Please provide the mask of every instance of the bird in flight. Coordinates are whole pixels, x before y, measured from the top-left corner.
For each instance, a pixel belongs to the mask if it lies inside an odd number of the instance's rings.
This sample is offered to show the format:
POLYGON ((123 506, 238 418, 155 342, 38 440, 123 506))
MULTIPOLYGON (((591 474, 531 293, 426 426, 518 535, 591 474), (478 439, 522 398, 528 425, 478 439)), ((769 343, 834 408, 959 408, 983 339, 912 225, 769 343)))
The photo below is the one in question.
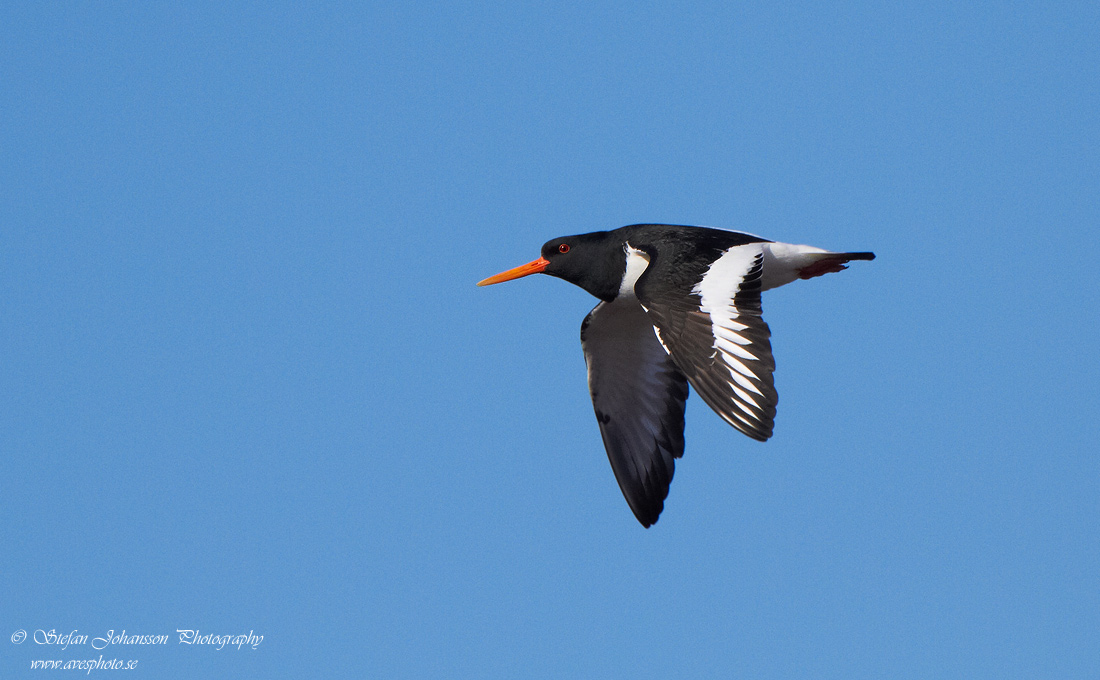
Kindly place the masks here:
POLYGON ((745 233, 701 227, 641 223, 607 231, 556 238, 543 245, 540 258, 478 282, 480 287, 539 273, 559 277, 584 289, 600 300, 581 325, 581 342, 587 366, 588 384, 606 451, 620 488, 638 521, 647 528, 658 520, 673 476, 675 459, 683 455, 685 404, 690 386, 724 421, 751 438, 765 442, 772 434, 777 401, 769 328, 762 317, 761 292, 795 281, 841 271, 852 260, 874 260, 873 252, 832 252, 813 247, 775 242, 745 233))

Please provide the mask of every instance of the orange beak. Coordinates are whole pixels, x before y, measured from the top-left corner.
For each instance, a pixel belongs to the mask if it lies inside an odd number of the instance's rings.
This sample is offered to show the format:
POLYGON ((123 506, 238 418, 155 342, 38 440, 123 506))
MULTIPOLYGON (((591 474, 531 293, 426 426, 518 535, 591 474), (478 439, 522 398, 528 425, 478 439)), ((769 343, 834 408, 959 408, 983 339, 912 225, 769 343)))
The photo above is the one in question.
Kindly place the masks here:
POLYGON ((519 278, 533 274, 543 272, 550 262, 544 258, 540 257, 539 259, 512 269, 503 272, 485 279, 477 283, 477 286, 485 286, 494 284, 519 278))

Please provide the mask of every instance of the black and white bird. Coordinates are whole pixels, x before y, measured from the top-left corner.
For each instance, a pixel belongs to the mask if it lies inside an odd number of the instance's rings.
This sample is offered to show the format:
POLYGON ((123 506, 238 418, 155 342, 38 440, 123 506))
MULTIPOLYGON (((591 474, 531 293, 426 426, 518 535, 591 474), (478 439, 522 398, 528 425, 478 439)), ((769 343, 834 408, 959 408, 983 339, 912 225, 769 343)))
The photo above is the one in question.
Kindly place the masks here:
POLYGON ((831 252, 814 247, 774 242, 746 233, 692 226, 640 224, 612 230, 553 239, 542 246, 541 258, 478 282, 479 287, 542 272, 575 284, 601 300, 581 325, 581 342, 587 366, 588 384, 605 447, 618 483, 637 520, 647 528, 659 519, 674 471, 674 460, 684 452, 684 416, 689 384, 710 407, 729 424, 753 439, 765 442, 772 434, 777 401, 769 328, 762 317, 761 292, 795 281, 843 270, 849 261, 875 259, 871 252, 831 252))

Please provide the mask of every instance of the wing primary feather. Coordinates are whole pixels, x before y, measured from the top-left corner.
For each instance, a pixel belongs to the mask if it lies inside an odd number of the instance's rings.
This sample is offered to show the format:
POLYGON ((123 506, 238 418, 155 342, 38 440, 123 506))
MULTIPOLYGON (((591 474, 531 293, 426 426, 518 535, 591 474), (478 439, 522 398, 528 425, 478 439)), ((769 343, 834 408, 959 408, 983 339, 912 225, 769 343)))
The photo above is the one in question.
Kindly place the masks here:
POLYGON ((600 303, 586 318, 582 326, 581 340, 588 368, 588 381, 594 409, 611 466, 624 497, 639 522, 647 528, 656 522, 662 510, 674 472, 674 460, 684 453, 684 412, 688 391, 687 380, 662 345, 648 316, 632 295, 622 295, 613 301, 600 303))

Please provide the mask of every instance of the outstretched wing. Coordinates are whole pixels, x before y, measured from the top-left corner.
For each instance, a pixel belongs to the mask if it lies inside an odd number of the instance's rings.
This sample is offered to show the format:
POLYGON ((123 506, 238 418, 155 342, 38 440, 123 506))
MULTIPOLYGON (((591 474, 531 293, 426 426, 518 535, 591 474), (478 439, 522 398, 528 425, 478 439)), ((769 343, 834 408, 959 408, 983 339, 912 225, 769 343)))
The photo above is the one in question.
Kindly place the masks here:
POLYGON ((761 282, 764 252, 759 243, 732 246, 721 252, 694 286, 682 289, 646 287, 652 295, 642 295, 641 300, 659 334, 660 340, 701 398, 727 422, 748 436, 761 441, 767 440, 772 434, 778 396, 773 383, 774 362, 770 345, 770 330, 761 315, 761 282))
POLYGON ((652 322, 633 295, 624 295, 611 302, 601 302, 586 316, 581 329, 582 345, 587 365, 589 387, 605 447, 617 481, 633 513, 647 528, 658 520, 674 473, 674 459, 681 457, 684 447, 684 415, 688 383, 656 338, 652 322))

